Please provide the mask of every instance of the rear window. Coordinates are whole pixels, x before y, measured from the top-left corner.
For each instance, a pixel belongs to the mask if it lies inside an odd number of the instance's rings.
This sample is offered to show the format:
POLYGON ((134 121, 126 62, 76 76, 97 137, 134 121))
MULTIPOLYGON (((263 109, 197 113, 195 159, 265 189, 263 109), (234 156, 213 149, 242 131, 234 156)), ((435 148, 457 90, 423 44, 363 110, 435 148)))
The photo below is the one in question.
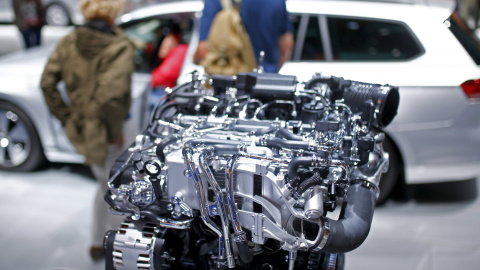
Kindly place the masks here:
POLYGON ((449 19, 448 18, 445 22, 446 25, 465 49, 477 65, 480 65, 480 44, 478 38, 474 34, 467 26, 465 22, 460 18, 456 12, 454 12, 449 19))
POLYGON ((424 52, 423 48, 408 27, 404 24, 400 22, 395 22, 354 18, 328 17, 328 27, 330 35, 334 60, 361 61, 390 61, 395 60, 399 61, 411 59, 420 55, 424 52))

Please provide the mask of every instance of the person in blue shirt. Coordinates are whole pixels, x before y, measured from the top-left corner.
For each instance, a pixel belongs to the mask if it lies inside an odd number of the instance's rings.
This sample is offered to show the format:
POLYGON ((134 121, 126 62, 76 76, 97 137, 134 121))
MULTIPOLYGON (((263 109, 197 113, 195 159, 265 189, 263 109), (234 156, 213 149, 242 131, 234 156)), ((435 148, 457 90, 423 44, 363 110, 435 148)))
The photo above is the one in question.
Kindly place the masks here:
MULTIPOLYGON (((265 54, 263 64, 264 71, 274 73, 278 72, 283 63, 291 58, 294 42, 292 31, 293 27, 289 19, 286 7, 285 0, 242 0, 240 6, 240 14, 251 41, 257 61, 262 50, 265 54)), ((198 47, 194 57, 194 62, 198 64, 205 56, 208 51, 208 47, 207 38, 209 30, 215 16, 222 8, 220 0, 205 0, 205 3, 200 25, 200 39, 198 47)))

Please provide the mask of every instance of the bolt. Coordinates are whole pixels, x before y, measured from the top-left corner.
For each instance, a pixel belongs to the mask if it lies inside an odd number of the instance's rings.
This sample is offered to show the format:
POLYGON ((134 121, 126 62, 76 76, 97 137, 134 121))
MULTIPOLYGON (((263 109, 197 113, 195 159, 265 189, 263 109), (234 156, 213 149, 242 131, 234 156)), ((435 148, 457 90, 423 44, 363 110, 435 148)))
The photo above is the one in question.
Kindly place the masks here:
POLYGON ((181 199, 179 197, 175 196, 172 198, 172 202, 175 204, 179 204, 181 201, 181 199))

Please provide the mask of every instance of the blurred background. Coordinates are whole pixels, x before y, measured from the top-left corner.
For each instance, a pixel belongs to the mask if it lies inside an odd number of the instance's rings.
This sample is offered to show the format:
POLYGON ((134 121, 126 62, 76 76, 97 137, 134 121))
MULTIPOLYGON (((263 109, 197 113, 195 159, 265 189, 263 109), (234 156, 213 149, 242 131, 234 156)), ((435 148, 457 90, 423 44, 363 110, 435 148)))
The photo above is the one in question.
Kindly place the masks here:
MULTIPOLYGON (((42 32, 43 44, 49 44, 54 43, 71 30, 70 26, 82 24, 83 20, 82 16, 78 8, 78 0, 42 0, 46 9, 46 21, 47 25, 42 32)), ((15 15, 11 6, 11 0, 0 0, 0 55, 21 50, 23 45, 20 35, 12 23, 15 15)), ((479 5, 478 0, 383 0, 370 0, 373 2, 388 2, 419 3, 427 5, 449 6, 456 5, 460 15, 472 30, 477 31, 479 24, 479 5)), ((127 0, 126 3, 125 13, 143 7, 162 2, 172 2, 172 0, 127 0)), ((357 0, 361 2, 366 0, 357 0)))
MULTIPOLYGON (((480 0, 383 0, 333 1, 311 0, 306 10, 304 1, 290 0, 296 45, 291 61, 282 68, 281 73, 309 76, 316 72, 324 72, 350 79, 399 85, 401 90, 401 106, 397 117, 387 129, 387 150, 391 154, 390 173, 382 179, 382 196, 376 209, 370 234, 365 243, 356 250, 346 255, 345 269, 416 269, 420 270, 477 269, 480 264, 480 207, 478 177, 480 173, 480 47, 478 41, 480 21, 480 0), (328 22, 330 38, 320 33, 325 25, 322 20, 328 22)), ((0 0, 0 269, 104 269, 104 261, 92 261, 88 255, 89 237, 95 182, 89 169, 81 165, 83 161, 66 139, 60 123, 49 114, 41 97, 38 83, 44 64, 55 43, 83 22, 75 0, 43 0, 46 10, 47 25, 42 29, 42 44, 39 48, 25 49, 21 35, 13 22, 14 17, 10 0, 0 0)), ((186 59, 190 59, 198 38, 197 30, 202 1, 176 1, 128 0, 125 12, 117 21, 136 46, 136 71, 134 75, 132 115, 127 131, 130 141, 143 129, 148 113, 150 72, 157 63, 158 30, 174 21, 181 26, 183 41, 191 45, 186 59)), ((186 74, 199 67, 186 60, 178 81, 184 80, 186 74)))

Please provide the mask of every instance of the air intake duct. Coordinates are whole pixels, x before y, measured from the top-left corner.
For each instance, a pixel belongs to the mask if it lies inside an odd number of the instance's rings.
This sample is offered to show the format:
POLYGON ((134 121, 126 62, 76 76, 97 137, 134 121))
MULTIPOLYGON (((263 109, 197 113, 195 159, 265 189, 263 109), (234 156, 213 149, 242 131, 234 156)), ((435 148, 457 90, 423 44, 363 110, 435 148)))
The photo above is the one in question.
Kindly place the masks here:
POLYGON ((340 77, 323 77, 319 73, 306 83, 305 89, 314 89, 324 84, 328 84, 330 91, 328 94, 331 102, 333 103, 337 100, 343 99, 345 104, 349 106, 353 113, 361 113, 362 120, 372 122, 367 119, 373 118, 373 125, 379 128, 383 128, 390 124, 397 113, 399 102, 399 88, 395 86, 365 83, 356 81, 346 80, 340 77))

